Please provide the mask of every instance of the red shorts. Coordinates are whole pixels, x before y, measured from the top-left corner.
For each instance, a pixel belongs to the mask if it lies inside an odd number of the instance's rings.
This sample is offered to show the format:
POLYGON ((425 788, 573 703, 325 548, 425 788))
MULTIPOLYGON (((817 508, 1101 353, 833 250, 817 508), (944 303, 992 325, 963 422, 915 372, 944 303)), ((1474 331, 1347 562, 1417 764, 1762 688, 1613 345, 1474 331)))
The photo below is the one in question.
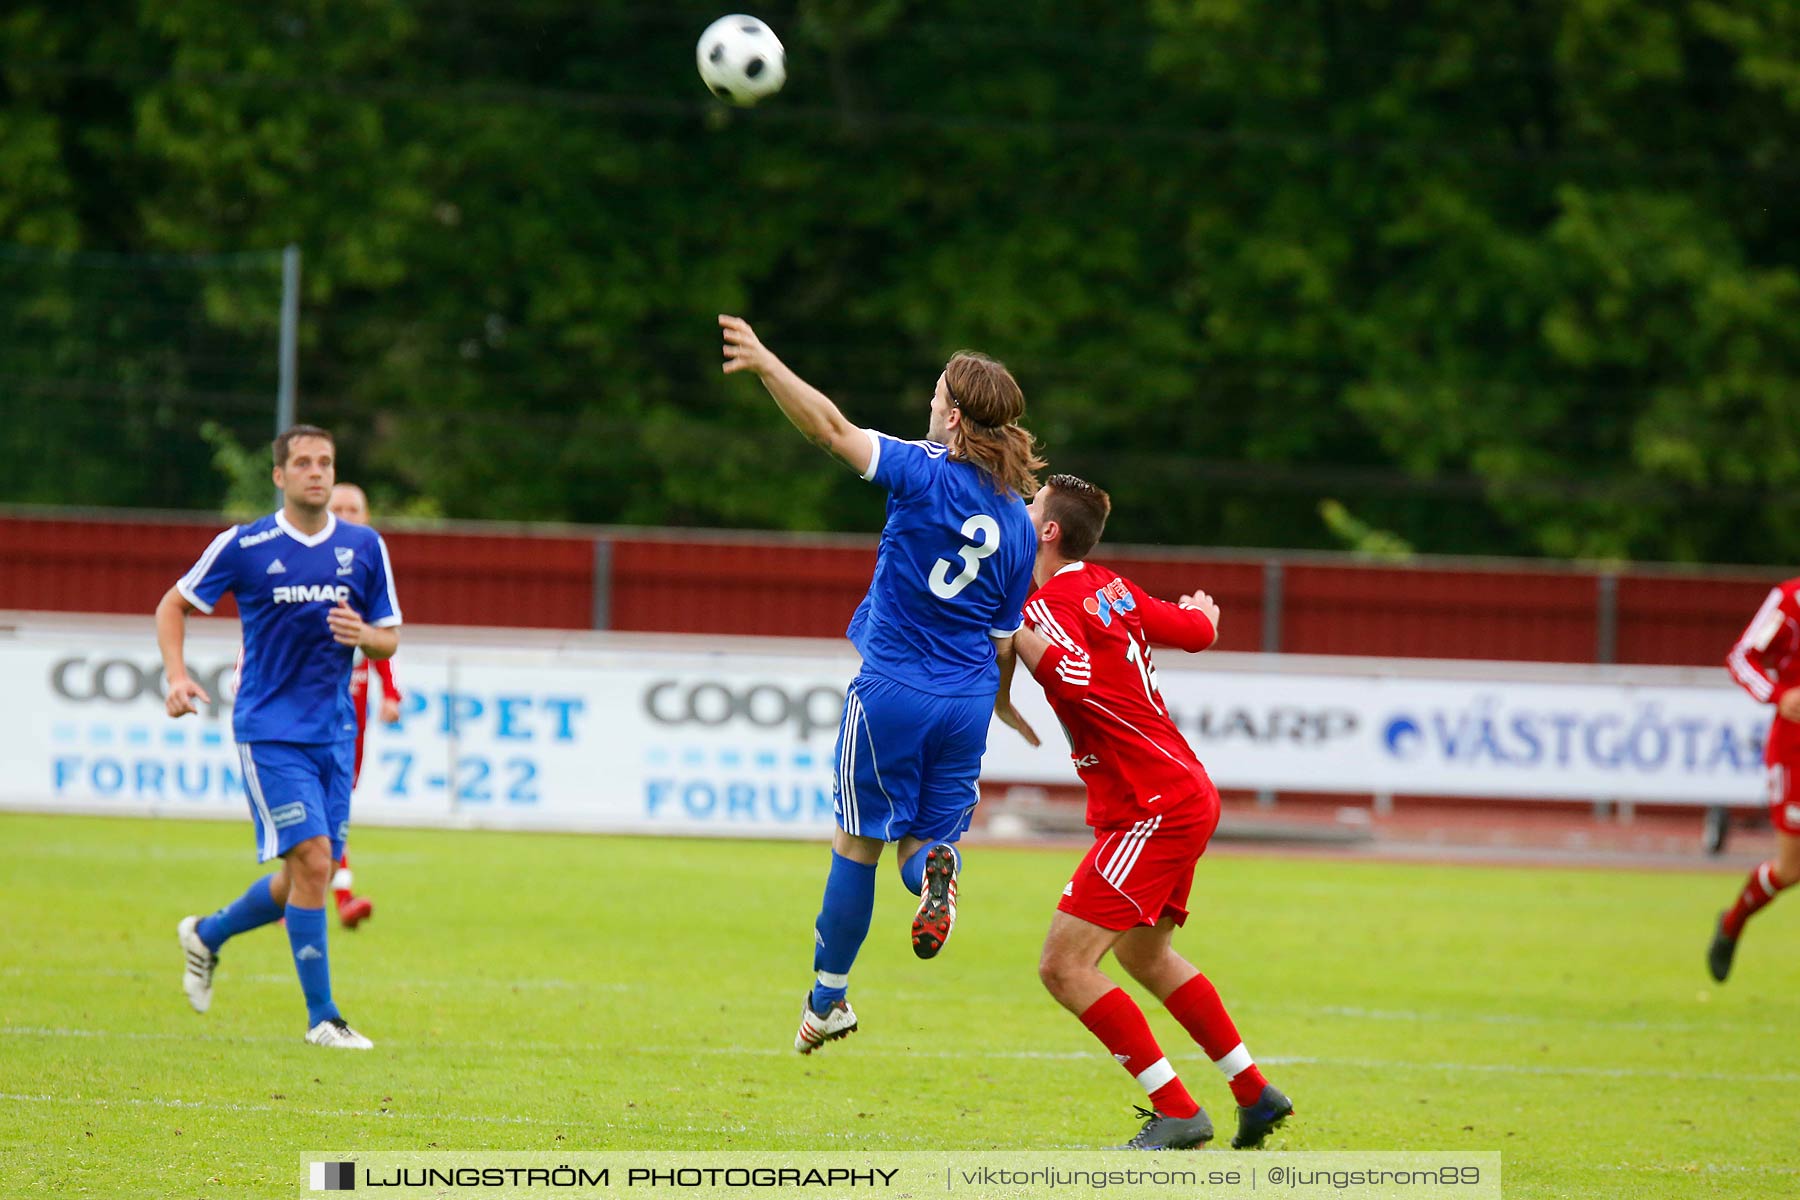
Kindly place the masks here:
POLYGON ((1800 762, 1777 762, 1766 765, 1767 798, 1772 822, 1779 832, 1800 837, 1800 789, 1796 785, 1800 778, 1800 762))
POLYGON ((1123 931, 1139 926, 1154 926, 1164 916, 1172 917, 1176 925, 1184 924, 1195 867, 1219 821, 1218 806, 1195 807, 1192 815, 1178 811, 1147 818, 1126 829, 1095 830, 1096 839, 1063 892, 1058 910, 1108 930, 1123 931))

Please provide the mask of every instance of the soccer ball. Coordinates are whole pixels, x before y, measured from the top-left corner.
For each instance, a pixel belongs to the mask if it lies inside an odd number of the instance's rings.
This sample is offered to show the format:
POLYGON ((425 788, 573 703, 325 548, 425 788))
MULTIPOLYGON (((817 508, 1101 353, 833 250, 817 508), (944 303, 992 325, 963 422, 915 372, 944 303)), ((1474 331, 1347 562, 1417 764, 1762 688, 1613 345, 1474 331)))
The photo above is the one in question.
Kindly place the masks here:
POLYGON ((698 70, 703 81, 717 97, 740 106, 750 106, 780 90, 785 81, 785 52, 781 43, 766 23, 752 16, 735 14, 719 18, 706 28, 698 43, 696 53, 698 70))

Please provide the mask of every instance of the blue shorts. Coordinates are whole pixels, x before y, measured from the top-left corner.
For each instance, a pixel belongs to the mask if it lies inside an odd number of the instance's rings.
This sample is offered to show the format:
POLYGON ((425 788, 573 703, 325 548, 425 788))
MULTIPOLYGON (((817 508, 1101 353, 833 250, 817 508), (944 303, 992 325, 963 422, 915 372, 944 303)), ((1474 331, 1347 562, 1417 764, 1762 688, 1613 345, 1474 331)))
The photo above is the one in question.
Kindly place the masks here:
POLYGON ((329 837, 334 860, 342 857, 348 830, 355 744, 352 739, 330 743, 306 744, 267 741, 238 744, 243 783, 257 833, 259 862, 266 862, 286 854, 303 841, 320 836, 329 837))
POLYGON ((968 827, 979 796, 978 776, 993 710, 993 697, 938 697, 880 676, 858 675, 847 690, 837 746, 834 798, 837 823, 848 833, 892 842, 908 836, 928 841, 954 842, 968 827))

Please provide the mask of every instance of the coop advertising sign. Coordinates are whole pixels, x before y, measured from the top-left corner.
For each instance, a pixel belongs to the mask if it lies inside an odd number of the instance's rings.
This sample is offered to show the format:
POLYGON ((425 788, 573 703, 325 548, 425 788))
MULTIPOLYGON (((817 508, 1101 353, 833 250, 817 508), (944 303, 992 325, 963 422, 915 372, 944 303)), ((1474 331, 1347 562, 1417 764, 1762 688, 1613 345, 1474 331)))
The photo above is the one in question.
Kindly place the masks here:
MULTIPOLYGON (((398 724, 371 726, 354 810, 359 821, 744 835, 818 835, 831 830, 833 749, 845 684, 858 667, 853 653, 840 645, 671 638, 650 642, 574 637, 565 644, 512 644, 504 632, 478 643, 437 641, 409 634, 394 665, 404 697, 398 724)), ((1457 678, 1422 676, 1420 663, 1309 659, 1305 671, 1257 655, 1160 656, 1159 689, 1171 715, 1222 788, 1754 805, 1761 797, 1761 750, 1769 713, 1726 682, 1624 682, 1560 670, 1557 680, 1506 679, 1520 668, 1469 664, 1457 678)), ((163 714, 161 668, 149 623, 104 631, 27 626, 0 638, 0 756, 0 807, 238 817, 246 810, 229 720, 236 626, 194 620, 188 644, 190 671, 217 703, 200 715, 172 721, 163 714)), ((1006 727, 993 727, 983 774, 986 784, 1076 784, 1063 735, 1035 683, 1021 673, 1014 695, 1045 741, 1035 751, 1006 727)))
MULTIPOLYGON (((577 651, 494 645, 446 645, 406 639, 394 669, 403 696, 398 723, 370 725, 353 813, 361 821, 579 829, 761 834, 825 833, 832 828, 831 749, 854 656, 705 655, 701 642, 654 651, 577 651)), ((188 667, 216 704, 174 721, 164 714, 162 669, 150 629, 141 637, 31 632, 0 641, 0 668, 15 685, 0 695, 0 753, 13 768, 0 777, 0 806, 233 817, 246 811, 230 717, 237 644, 196 621, 187 645, 188 667)))

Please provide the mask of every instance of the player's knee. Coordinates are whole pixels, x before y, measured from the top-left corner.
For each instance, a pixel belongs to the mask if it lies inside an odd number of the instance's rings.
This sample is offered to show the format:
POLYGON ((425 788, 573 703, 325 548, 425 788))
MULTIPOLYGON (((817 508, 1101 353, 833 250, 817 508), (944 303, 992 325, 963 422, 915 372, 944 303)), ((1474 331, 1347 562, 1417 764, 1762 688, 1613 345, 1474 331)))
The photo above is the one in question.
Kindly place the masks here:
POLYGON ((334 866, 328 839, 321 837, 307 840, 294 848, 288 856, 290 871, 293 880, 304 885, 323 886, 329 879, 334 866))
POLYGON ((1060 998, 1069 988, 1074 978, 1079 972, 1079 964, 1067 955, 1046 949, 1039 959, 1038 975, 1043 985, 1052 996, 1060 998))

